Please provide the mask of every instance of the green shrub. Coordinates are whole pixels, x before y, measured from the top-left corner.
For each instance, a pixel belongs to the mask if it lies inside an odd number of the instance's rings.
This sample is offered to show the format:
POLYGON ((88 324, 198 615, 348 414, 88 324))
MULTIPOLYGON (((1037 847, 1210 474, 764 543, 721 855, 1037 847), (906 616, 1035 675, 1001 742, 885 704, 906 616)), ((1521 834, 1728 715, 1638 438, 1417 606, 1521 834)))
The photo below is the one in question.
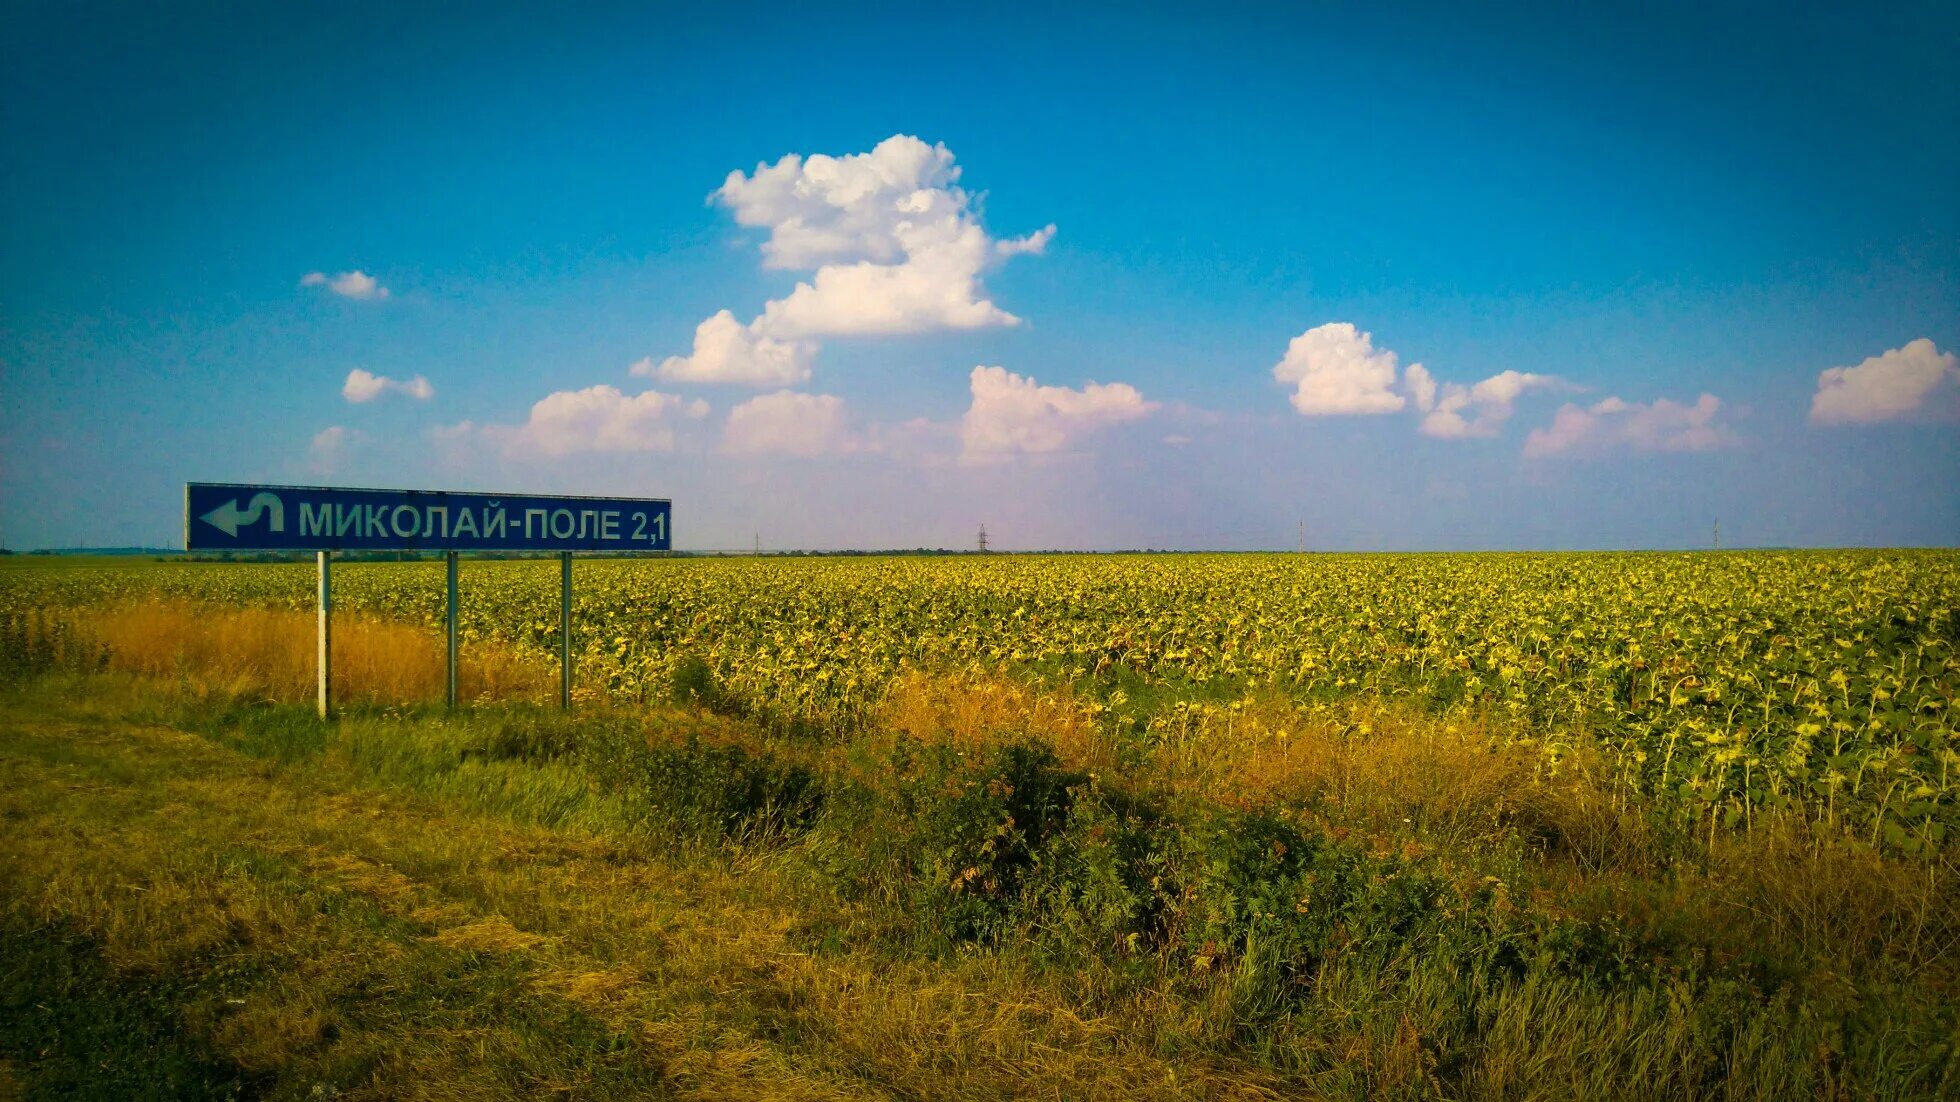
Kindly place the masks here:
POLYGON ((689 655, 680 660, 670 673, 668 686, 671 697, 678 703, 703 707, 712 710, 722 710, 726 705, 724 695, 712 668, 699 656, 689 655))
POLYGON ((750 746, 724 738, 703 738, 701 717, 653 712, 589 718, 568 729, 578 764, 595 786, 624 798, 647 828, 701 840, 774 838, 800 833, 813 823, 827 799, 823 778, 813 769, 760 746, 750 746))
POLYGON ((0 683, 23 680, 59 669, 88 671, 100 668, 104 664, 101 649, 79 634, 69 620, 41 608, 21 610, 0 610, 0 683))
POLYGON ((1067 826, 1077 789, 1088 784, 1088 775, 1064 769, 1050 748, 1037 742, 1009 744, 978 755, 902 739, 887 760, 866 763, 856 782, 840 788, 831 804, 829 840, 822 848, 824 861, 847 895, 880 897, 898 905, 919 942, 942 945, 994 939, 1012 922, 1033 874, 1052 857, 1051 846, 1067 826))
POLYGON ((1071 955, 1130 955, 1160 948, 1177 905, 1178 890, 1175 870, 1176 824, 1154 807, 1093 783, 1076 789, 1066 828, 1051 842, 1031 886, 1042 926, 1048 931, 1047 948, 1071 955))
POLYGON ((776 837, 798 833, 808 827, 822 807, 824 795, 819 776, 808 767, 756 753, 736 745, 707 743, 692 735, 684 744, 647 747, 636 762, 631 792, 644 799, 648 817, 656 823, 702 838, 741 838, 776 837))

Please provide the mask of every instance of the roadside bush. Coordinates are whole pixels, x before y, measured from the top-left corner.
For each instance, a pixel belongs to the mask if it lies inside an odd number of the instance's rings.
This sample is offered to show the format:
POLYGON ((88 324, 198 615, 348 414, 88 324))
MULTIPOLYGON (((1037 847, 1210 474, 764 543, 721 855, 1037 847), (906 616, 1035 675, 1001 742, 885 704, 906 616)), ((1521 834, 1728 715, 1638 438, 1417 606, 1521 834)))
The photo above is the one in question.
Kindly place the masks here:
POLYGON ((753 839, 797 834, 809 826, 823 805, 823 789, 817 774, 805 766, 754 753, 738 745, 707 743, 691 736, 684 745, 649 747, 639 766, 636 790, 646 798, 649 816, 702 837, 753 839))
POLYGON ((973 752, 901 738, 879 761, 862 763, 831 804, 831 843, 823 847, 826 861, 849 895, 874 895, 901 906, 919 940, 943 945, 995 939, 1010 924, 1033 874, 1050 858, 1050 845, 1067 827, 1077 788, 1088 785, 1088 775, 1063 768, 1050 748, 1040 742, 1017 742, 973 752))
POLYGON ((1183 834, 1183 893, 1179 948, 1193 973, 1229 974, 1234 1017, 1246 1021, 1269 1020, 1311 1004, 1323 975, 1333 970, 1369 976, 1373 985, 1388 986, 1421 967, 1467 998, 1487 984, 1516 978, 1542 946, 1532 928, 1491 883, 1464 888, 1419 863, 1393 855, 1378 856, 1272 813, 1216 810, 1190 823, 1183 834))
POLYGON ((99 667, 103 660, 100 648, 77 636, 73 624, 66 619, 37 608, 23 611, 0 611, 0 682, 23 680, 60 668, 91 670, 99 667))
POLYGON ((681 704, 694 705, 714 711, 723 710, 727 704, 717 678, 708 663, 696 655, 687 655, 675 665, 669 676, 669 692, 672 699, 681 704))
POLYGON ((699 726, 683 717, 649 718, 632 722, 588 723, 577 728, 574 744, 581 764, 601 787, 625 796, 639 808, 648 826, 702 840, 752 840, 798 834, 812 825, 826 800, 825 785, 816 770, 763 748, 744 745, 733 738, 703 737, 699 726))
POLYGON ((1027 743, 1002 746, 977 760, 942 746, 926 753, 924 769, 906 785, 902 800, 917 825, 911 841, 918 903, 939 914, 945 935, 954 941, 979 940, 998 934, 1019 899, 1025 879, 1046 856, 1048 845, 1066 826, 1073 801, 1073 788, 1087 783, 1087 775, 1065 770, 1045 744, 1027 743))
POLYGON ((1032 907, 1046 934, 1045 946, 1069 955, 1122 956, 1156 951, 1163 945, 1178 903, 1175 824, 1159 809, 1093 782, 1076 790, 1066 828, 1051 842, 1030 885, 1032 907))

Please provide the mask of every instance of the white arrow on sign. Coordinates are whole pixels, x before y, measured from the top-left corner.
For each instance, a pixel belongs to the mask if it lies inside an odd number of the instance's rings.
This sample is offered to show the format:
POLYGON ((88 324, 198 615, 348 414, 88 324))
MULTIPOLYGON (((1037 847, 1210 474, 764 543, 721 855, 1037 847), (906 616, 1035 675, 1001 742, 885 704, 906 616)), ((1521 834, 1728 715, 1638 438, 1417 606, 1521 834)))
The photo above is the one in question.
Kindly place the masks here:
POLYGON ((224 532, 229 537, 236 538, 238 526, 255 524, 266 510, 270 510, 269 530, 273 532, 284 532, 283 504, 275 494, 261 492, 253 497, 244 511, 237 509, 236 499, 228 499, 215 509, 203 515, 200 519, 224 532))

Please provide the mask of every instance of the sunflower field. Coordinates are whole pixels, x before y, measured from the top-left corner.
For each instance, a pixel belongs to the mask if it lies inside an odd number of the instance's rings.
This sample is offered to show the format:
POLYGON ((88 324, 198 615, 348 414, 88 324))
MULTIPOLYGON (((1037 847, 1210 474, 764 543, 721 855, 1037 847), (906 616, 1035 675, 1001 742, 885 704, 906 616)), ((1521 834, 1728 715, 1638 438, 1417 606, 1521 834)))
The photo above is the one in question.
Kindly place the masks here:
MULTIPOLYGON (((581 690, 634 698, 664 695, 682 667, 709 670, 719 696, 752 717, 838 737, 863 726, 894 679, 909 671, 995 671, 1067 688, 1126 734, 1148 740, 1170 715, 1267 696, 1331 715, 1353 701, 1384 700, 1438 714, 1473 711, 1552 758, 1581 738, 1608 749, 1624 784, 1703 822, 1734 825, 1782 809, 1833 820, 1903 852, 1945 848, 1960 822, 1960 551, 1930 550, 1706 553, 1057 556, 581 560, 576 567, 575 644, 581 690)), ((184 564, 0 571, 0 607, 8 613, 154 598, 311 609, 314 579, 310 564, 184 564)), ((466 562, 463 572, 463 646, 484 638, 554 652, 558 643, 557 565, 550 561, 466 562)), ((349 563, 335 571, 338 607, 438 630, 444 603, 440 563, 349 563)))

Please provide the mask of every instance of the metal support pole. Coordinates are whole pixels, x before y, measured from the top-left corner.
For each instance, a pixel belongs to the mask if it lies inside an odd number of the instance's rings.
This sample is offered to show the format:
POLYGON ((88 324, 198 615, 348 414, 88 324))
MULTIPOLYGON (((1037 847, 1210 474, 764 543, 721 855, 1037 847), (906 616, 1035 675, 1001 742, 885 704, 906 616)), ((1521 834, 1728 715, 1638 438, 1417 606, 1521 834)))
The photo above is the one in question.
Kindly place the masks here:
POLYGON ((453 710, 458 705, 459 649, 459 594, 458 590, 459 554, 455 551, 448 551, 446 555, 447 593, 446 637, 447 667, 447 707, 453 710))
POLYGON ((321 719, 330 718, 332 710, 331 685, 331 551, 317 551, 318 587, 317 671, 318 675, 317 706, 321 719))
POLYGON ((571 702, 571 689, 573 672, 572 655, 572 552, 561 552, 561 690, 560 699, 561 709, 569 709, 571 702))

